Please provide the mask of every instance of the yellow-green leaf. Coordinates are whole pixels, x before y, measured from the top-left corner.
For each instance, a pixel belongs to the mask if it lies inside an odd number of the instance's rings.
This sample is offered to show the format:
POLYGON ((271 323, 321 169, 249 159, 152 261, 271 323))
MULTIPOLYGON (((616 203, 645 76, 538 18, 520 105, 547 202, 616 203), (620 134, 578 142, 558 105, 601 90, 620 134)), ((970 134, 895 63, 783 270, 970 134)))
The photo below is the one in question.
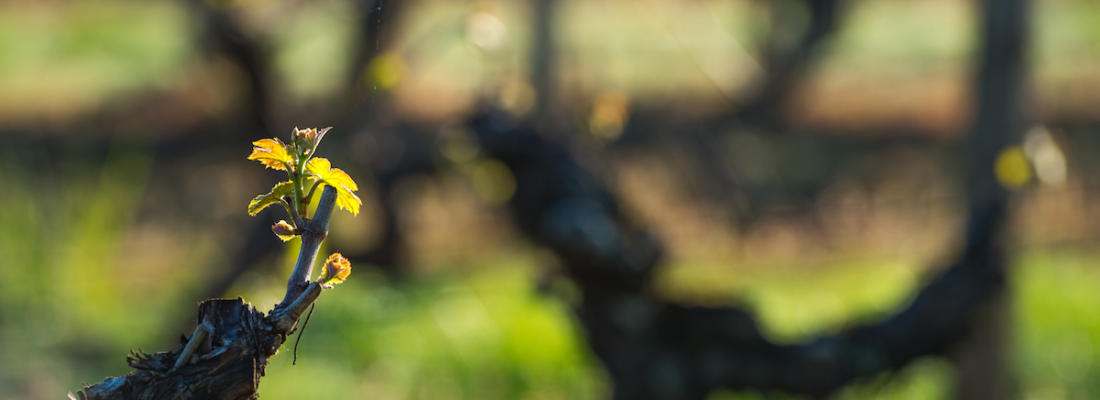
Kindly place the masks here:
POLYGON ((250 216, 254 216, 262 210, 270 205, 278 203, 284 196, 291 195, 294 191, 293 181, 286 181, 275 185, 269 193, 257 196, 248 204, 248 212, 250 216))
POLYGON ((257 160, 267 167, 277 170, 287 170, 286 165, 293 163, 293 159, 282 142, 276 139, 263 139, 252 143, 254 146, 252 153, 248 156, 248 160, 257 160))
POLYGON ((318 280, 322 285, 329 286, 344 282, 351 272, 351 267, 350 262, 339 253, 333 253, 326 261, 318 280))
POLYGON ((310 159, 306 166, 306 172, 309 174, 315 175, 321 178, 331 170, 331 163, 327 159, 319 157, 315 157, 310 159))
POLYGON ((358 186, 350 176, 345 172, 337 168, 331 168, 331 164, 327 159, 321 158, 313 158, 307 163, 306 172, 317 177, 323 184, 333 186, 337 191, 337 198, 336 205, 342 209, 348 210, 354 215, 358 214, 360 205, 363 203, 353 192, 358 190, 358 186))

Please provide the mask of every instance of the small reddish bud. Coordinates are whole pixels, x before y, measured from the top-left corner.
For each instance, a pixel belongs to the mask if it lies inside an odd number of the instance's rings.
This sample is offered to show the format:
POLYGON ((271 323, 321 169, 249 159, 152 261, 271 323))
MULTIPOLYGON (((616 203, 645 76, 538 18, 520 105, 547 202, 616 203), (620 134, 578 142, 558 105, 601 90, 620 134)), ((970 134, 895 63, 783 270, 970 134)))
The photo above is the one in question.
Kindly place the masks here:
POLYGON ((294 238, 297 234, 294 228, 290 225, 284 220, 280 220, 279 222, 272 226, 272 230, 280 239, 284 241, 288 241, 294 238))

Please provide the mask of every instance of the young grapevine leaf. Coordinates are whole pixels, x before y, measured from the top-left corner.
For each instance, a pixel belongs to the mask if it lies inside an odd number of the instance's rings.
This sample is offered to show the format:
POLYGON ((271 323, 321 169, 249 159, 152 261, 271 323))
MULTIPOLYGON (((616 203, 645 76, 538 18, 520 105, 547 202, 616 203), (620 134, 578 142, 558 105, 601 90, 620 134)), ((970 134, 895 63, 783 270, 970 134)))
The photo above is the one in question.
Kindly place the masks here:
POLYGON ((326 261, 318 280, 322 285, 329 286, 344 282, 350 274, 351 270, 350 261, 345 258, 339 253, 333 253, 326 261))
POLYGON ((258 196, 251 201, 248 206, 248 212, 250 216, 254 216, 262 210, 270 205, 279 203, 282 198, 294 193, 294 184, 290 180, 276 184, 269 193, 258 196))
POLYGON ((331 164, 327 159, 318 157, 310 160, 306 167, 306 172, 317 177, 321 181, 323 185, 328 185, 334 187, 337 191, 337 198, 336 205, 342 209, 348 210, 354 215, 358 214, 361 201, 353 192, 358 190, 357 185, 347 173, 337 168, 331 168, 331 164))
POLYGON ((287 170, 287 165, 293 165, 293 158, 286 148, 283 143, 276 138, 272 139, 263 139, 252 143, 254 146, 252 153, 248 156, 248 160, 259 160, 265 167, 277 170, 287 170))

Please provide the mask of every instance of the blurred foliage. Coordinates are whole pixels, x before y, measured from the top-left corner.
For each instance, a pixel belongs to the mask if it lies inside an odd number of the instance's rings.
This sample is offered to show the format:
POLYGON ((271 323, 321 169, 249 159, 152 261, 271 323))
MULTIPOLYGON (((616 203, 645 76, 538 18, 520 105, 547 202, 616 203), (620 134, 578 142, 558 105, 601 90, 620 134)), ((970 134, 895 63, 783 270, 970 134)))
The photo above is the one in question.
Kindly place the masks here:
POLYGON ((192 35, 180 3, 161 1, 137 4, 123 1, 98 1, 60 4, 52 2, 5 2, 0 5, 0 88, 0 121, 11 118, 18 119, 24 114, 46 114, 56 118, 87 112, 109 98, 173 84, 177 74, 187 63, 192 35))
POLYGON ((1012 280, 1016 294, 1015 307, 1016 366, 1018 378, 1027 398, 1046 399, 1085 399, 1100 396, 1100 320, 1100 290, 1095 286, 1100 280, 1100 270, 1096 269, 1095 254, 1084 254, 1069 250, 1054 249, 1028 253, 1020 257, 1012 280))
MULTIPOLYGON (((599 399, 608 391, 597 361, 588 353, 566 302, 535 290, 536 252, 523 250, 484 258, 476 265, 454 265, 438 269, 445 272, 394 281, 362 267, 344 288, 322 298, 299 348, 299 364, 291 367, 290 347, 272 361, 260 392, 268 399, 391 398, 430 399, 599 399)), ((188 267, 206 263, 200 259, 144 258, 146 264, 132 265, 145 253, 127 232, 142 229, 130 213, 139 198, 149 157, 139 149, 113 149, 98 174, 55 186, 56 192, 34 193, 25 182, 10 182, 11 190, 0 192, 4 207, 0 207, 0 296, 0 397, 16 399, 58 398, 76 382, 95 382, 107 375, 126 373, 123 356, 130 347, 165 348, 178 329, 174 323, 193 312, 185 295, 190 287, 201 286, 203 274, 188 267), (91 200, 80 200, 72 191, 95 193, 91 200), (99 182, 92 188, 78 182, 99 182)), ((765 329, 776 341, 795 342, 848 323, 884 316, 911 296, 925 270, 901 260, 866 259, 799 269, 733 269, 715 260, 709 265, 674 265, 665 280, 670 294, 701 289, 756 308, 765 329), (728 286, 705 285, 702 280, 726 282, 728 286)), ((1100 357, 1100 271, 1094 267, 1099 255, 1066 248, 1017 253, 1013 279, 1015 356, 1020 388, 1029 399, 1085 399, 1100 395, 1095 378, 1100 357)), ((844 390, 839 399, 939 399, 950 390, 951 367, 942 361, 924 360, 891 377, 871 380, 844 390)), ((264 309, 280 297, 286 271, 250 272, 231 290, 264 309)), ((754 393, 716 393, 711 399, 760 399, 754 393)), ((169 246, 187 246, 189 233, 172 232, 169 246)), ((280 265, 292 264, 295 250, 291 245, 280 265)), ((217 257, 207 250, 190 257, 217 257)), ((5 176, 12 176, 13 165, 4 165, 5 176)))
POLYGON ((290 357, 275 357, 267 373, 292 379, 272 379, 261 387, 261 395, 268 398, 360 398, 479 399, 599 399, 606 390, 600 375, 570 319, 569 309, 559 301, 536 294, 532 285, 532 266, 522 258, 491 261, 492 267, 480 267, 476 274, 446 275, 410 282, 391 282, 376 274, 358 272, 343 289, 356 289, 320 301, 300 346, 298 366, 290 366, 290 357), (299 382, 333 382, 321 393, 299 382))
MULTIPOLYGON (((97 161, 84 159, 46 173, 20 169, 31 155, 4 153, 2 170, 8 190, 0 191, 0 293, 0 397, 16 399, 58 398, 77 382, 96 382, 105 376, 127 372, 122 356, 131 348, 164 349, 182 329, 176 324, 194 312, 189 294, 211 272, 193 268, 220 256, 192 230, 161 232, 136 219, 151 160, 148 149, 114 146, 97 161), (30 181, 32 177, 53 182, 47 186, 30 181)), ((483 257, 476 265, 442 266, 436 273, 395 281, 361 267, 345 287, 321 299, 299 350, 299 365, 291 367, 289 353, 274 358, 260 389, 264 398, 597 399, 608 391, 597 361, 587 351, 565 301, 538 293, 533 286, 539 265, 535 251, 523 250, 483 257)), ((775 340, 794 342, 848 323, 882 316, 906 301, 927 271, 905 260, 851 259, 789 268, 732 268, 719 259, 705 264, 673 264, 663 282, 669 295, 692 298, 692 290, 756 308, 766 332, 775 340)), ((1100 357, 1100 272, 1095 267, 1099 254, 1056 248, 1019 253, 1014 267, 1013 294, 1016 307, 1014 361, 1021 390, 1028 398, 1081 399, 1100 395, 1095 378, 1100 357)), ((950 365, 928 359, 901 371, 900 376, 872 380, 844 390, 841 399, 937 399, 950 389, 950 365)), ((230 291, 265 309, 280 297, 286 270, 249 273, 230 291)), ((714 399, 761 399, 757 393, 716 393, 714 399)), ((279 264, 289 267, 296 251, 291 245, 279 264)))
MULTIPOLYGON (((0 146, 0 399, 55 399, 85 383, 128 372, 123 357, 132 348, 156 351, 172 348, 211 277, 218 276, 242 233, 157 206, 176 204, 202 209, 221 197, 149 192, 155 184, 153 146, 117 141, 105 149, 88 146, 77 134, 62 148, 0 146)), ((273 359, 260 389, 264 399, 598 399, 609 391, 597 361, 588 351, 565 301, 534 290, 544 264, 539 251, 521 246, 482 249, 459 242, 474 258, 422 256, 407 279, 386 278, 361 265, 341 290, 322 297, 301 344, 297 367, 287 353, 273 359)), ((94 2, 18 1, 0 3, 0 128, 39 120, 47 124, 96 112, 144 92, 203 90, 196 101, 211 109, 233 97, 241 79, 219 61, 202 58, 196 17, 180 2, 107 0, 94 2)), ((760 1, 563 1, 558 36, 564 50, 562 80, 580 108, 593 93, 591 130, 602 138, 618 136, 622 121, 638 103, 703 102, 723 107, 755 83, 766 10, 760 1)), ((650 220, 674 250, 656 290, 674 299, 713 304, 741 304, 755 309, 770 339, 788 343, 885 315, 903 305, 931 272, 926 254, 914 255, 861 241, 827 255, 786 251, 777 261, 761 262, 754 253, 684 256, 677 242, 720 248, 712 231, 691 231, 694 221, 717 219, 697 203, 654 205, 665 213, 650 220)), ((960 131, 973 46, 973 4, 961 1, 858 0, 797 104, 797 118, 844 124, 906 121, 960 131)), ((1095 236, 1078 211, 1091 202, 1070 171, 1070 184, 1023 194, 1020 236, 1029 246, 1015 253, 1013 359, 1022 398, 1039 400, 1100 398, 1100 256, 1060 234, 1071 226, 1077 239, 1095 236)), ((521 79, 529 36, 523 5, 426 1, 401 26, 394 48, 366 68, 397 104, 419 109, 423 115, 458 109, 497 78, 518 109, 530 108, 531 88, 521 79)), ((1036 0, 1033 63, 1039 112, 1094 114, 1100 88, 1100 5, 1086 0, 1036 0)), ((289 104, 320 98, 340 89, 356 27, 348 2, 330 1, 267 15, 252 33, 267 40, 275 54, 278 91, 289 104)), ((449 186, 415 191, 408 213, 436 213, 402 222, 415 227, 444 220, 479 222, 476 217, 445 218, 474 209, 462 201, 503 202, 514 192, 514 177, 496 161, 475 159, 476 151, 456 137, 444 145, 447 158, 469 164, 470 198, 455 198, 449 186)), ((844 390, 839 399, 939 399, 951 392, 952 366, 940 360, 922 360, 894 376, 876 378, 844 390)), ((297 249, 291 244, 282 256, 262 260, 268 267, 244 274, 229 292, 266 310, 279 299, 297 249)), ((897 200, 842 181, 824 222, 875 217, 897 200)), ((917 242, 952 239, 941 228, 912 233, 904 221, 886 215, 885 224, 858 239, 905 236, 917 242)), ((229 190, 257 182, 210 166, 198 184, 229 190)), ((478 236, 483 231, 460 225, 413 244, 416 251, 456 234, 478 236)), ((375 231, 365 211, 358 224, 334 220, 334 230, 375 231)), ((665 191, 656 172, 644 169, 639 185, 665 191)), ((764 399, 760 393, 714 393, 713 399, 764 399)), ((1092 153, 1070 148, 1077 166, 1091 162, 1092 153)), ((777 229, 772 242, 786 240, 798 226, 777 229)), ((155 127, 123 127, 152 137, 160 133, 155 127)), ((267 8, 275 2, 239 2, 267 8)))
MULTIPOLYGON (((8 2, 0 5, 0 88, 0 124, 32 118, 70 118, 93 112, 107 103, 151 89, 183 91, 200 87, 219 92, 239 86, 239 71, 225 71, 224 60, 195 57, 204 50, 196 14, 179 2, 110 0, 93 2, 8 2), (196 75, 215 82, 195 85, 196 75)), ((588 96, 608 90, 620 91, 636 102, 665 104, 675 100, 725 107, 753 90, 761 75, 759 60, 769 23, 767 6, 754 2, 709 0, 694 2, 651 0, 641 3, 607 0, 562 2, 557 35, 562 47, 562 85, 573 96, 588 96)), ((975 38, 973 5, 963 1, 943 0, 915 3, 893 0, 863 0, 851 4, 835 37, 792 106, 795 120, 848 127, 902 122, 960 133, 968 110, 966 91, 975 38)), ((526 71, 529 35, 523 3, 460 3, 422 0, 423 4, 401 22, 391 53, 367 67, 382 87, 398 91, 397 103, 425 114, 460 111, 487 86, 515 79, 526 71)), ((264 43, 275 59, 275 85, 281 103, 300 106, 340 91, 347 84, 349 49, 360 44, 352 5, 344 0, 281 7, 277 2, 239 2, 248 32, 264 43)), ((1096 4, 1082 0, 1036 1, 1032 61, 1040 114, 1053 117, 1096 115, 1089 107, 1100 84, 1092 67, 1100 57, 1096 4)), ((233 94, 219 93, 220 99, 203 98, 214 104, 233 94)))

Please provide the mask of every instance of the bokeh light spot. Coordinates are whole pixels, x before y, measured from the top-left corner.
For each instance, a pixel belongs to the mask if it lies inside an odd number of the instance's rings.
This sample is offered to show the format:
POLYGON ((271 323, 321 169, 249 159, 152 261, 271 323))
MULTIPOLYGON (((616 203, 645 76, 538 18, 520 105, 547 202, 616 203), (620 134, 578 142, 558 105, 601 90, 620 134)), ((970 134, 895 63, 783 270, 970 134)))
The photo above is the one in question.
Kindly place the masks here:
POLYGON ((506 165, 499 161, 494 160, 480 162, 474 169, 472 177, 475 192, 484 200, 493 204, 502 204, 508 201, 514 193, 516 188, 516 184, 515 179, 511 171, 506 165))
POLYGON ((1002 150, 997 157, 995 163, 995 175, 998 182, 1004 187, 1010 189, 1018 189, 1022 187, 1031 180, 1032 174, 1027 158, 1022 148, 1018 146, 1013 146, 1002 150))
POLYGON ((1042 126, 1037 126, 1029 131, 1025 137, 1023 149, 1034 168, 1038 179, 1042 184, 1058 186, 1064 184, 1067 178, 1067 170, 1065 156, 1049 130, 1042 126))
POLYGON ((472 132, 465 128, 449 126, 442 129, 438 141, 440 152, 449 160, 456 163, 464 163, 472 160, 476 158, 480 152, 480 147, 473 137, 472 132))
POLYGON ((466 36, 469 41, 475 45, 487 51, 492 51, 500 48, 504 42, 506 32, 506 28, 503 22, 495 16, 486 12, 475 12, 468 17, 466 28, 466 36))
POLYGON ((512 114, 518 116, 522 116, 529 112, 533 106, 535 101, 535 90, 528 82, 522 79, 513 78, 504 80, 500 87, 499 98, 501 105, 512 114))
POLYGON ((606 91, 597 96, 593 102, 592 111, 589 121, 589 126, 593 135, 600 138, 610 140, 617 138, 621 134, 627 118, 629 114, 629 100, 623 93, 616 91, 606 91))
POLYGON ((397 54, 391 53, 386 53, 376 57, 368 66, 369 72, 368 76, 372 77, 379 87, 386 89, 390 89, 396 86, 402 80, 406 66, 403 60, 397 54))

